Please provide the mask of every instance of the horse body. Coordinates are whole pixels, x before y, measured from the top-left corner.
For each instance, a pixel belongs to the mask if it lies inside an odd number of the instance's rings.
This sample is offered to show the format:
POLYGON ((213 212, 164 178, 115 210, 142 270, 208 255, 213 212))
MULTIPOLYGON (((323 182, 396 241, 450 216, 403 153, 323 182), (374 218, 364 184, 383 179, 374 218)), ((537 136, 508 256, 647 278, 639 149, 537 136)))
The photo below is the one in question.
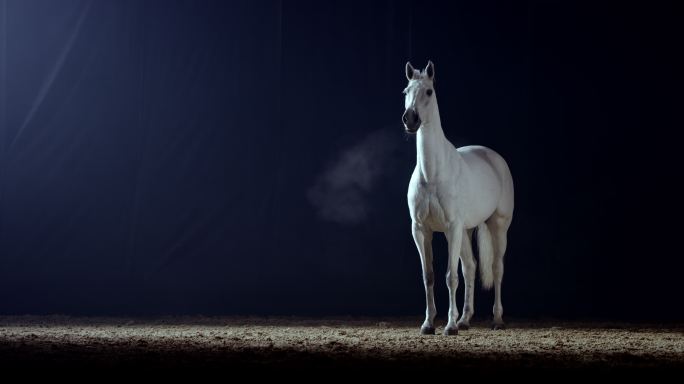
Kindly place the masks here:
POLYGON ((511 198, 512 186, 511 177, 505 162, 494 150, 480 146, 468 146, 455 149, 451 149, 459 154, 449 164, 454 164, 444 179, 428 182, 418 163, 415 168, 409 185, 408 198, 412 220, 426 226, 430 230, 443 233, 451 221, 462 219, 465 229, 472 229, 489 218, 496 212, 512 214, 513 203, 511 198))
POLYGON ((404 123, 408 132, 417 134, 417 157, 416 166, 412 175, 407 195, 414 239, 421 257, 427 304, 426 318, 421 329, 421 333, 434 333, 434 318, 436 314, 433 291, 434 279, 431 242, 433 232, 444 232, 449 243, 449 263, 447 278, 450 296, 449 320, 444 334, 456 334, 459 329, 467 329, 473 313, 474 283, 476 266, 472 251, 471 241, 473 230, 477 228, 480 270, 483 288, 495 287, 494 328, 503 328, 501 297, 501 285, 503 274, 503 256, 505 252, 507 231, 513 216, 513 180, 505 160, 493 150, 482 146, 468 146, 456 149, 445 137, 441 125, 437 103, 433 87, 434 67, 431 61, 423 73, 415 70, 407 63, 406 111, 404 115, 404 123), (455 295, 458 285, 458 268, 460 260, 466 286, 463 314, 459 320, 455 295))

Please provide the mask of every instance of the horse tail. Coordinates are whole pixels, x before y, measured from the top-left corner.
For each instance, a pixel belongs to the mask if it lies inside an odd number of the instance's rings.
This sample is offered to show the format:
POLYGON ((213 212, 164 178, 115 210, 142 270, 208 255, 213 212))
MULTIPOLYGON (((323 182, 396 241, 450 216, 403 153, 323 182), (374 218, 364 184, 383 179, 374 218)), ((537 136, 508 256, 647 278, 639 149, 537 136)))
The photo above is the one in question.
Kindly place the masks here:
POLYGON ((479 268, 481 277, 481 284, 484 289, 490 289, 493 285, 493 272, 494 250, 492 236, 486 223, 484 222, 477 226, 477 240, 479 268))

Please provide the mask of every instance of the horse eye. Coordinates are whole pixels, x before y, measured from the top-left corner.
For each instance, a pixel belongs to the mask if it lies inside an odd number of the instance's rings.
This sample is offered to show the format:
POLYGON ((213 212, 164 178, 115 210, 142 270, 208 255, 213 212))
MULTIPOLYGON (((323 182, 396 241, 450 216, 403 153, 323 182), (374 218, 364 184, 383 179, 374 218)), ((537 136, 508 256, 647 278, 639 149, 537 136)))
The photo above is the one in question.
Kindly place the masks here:
POLYGON ((427 89, 427 95, 430 96, 433 94, 433 90, 429 89, 428 91, 427 89))

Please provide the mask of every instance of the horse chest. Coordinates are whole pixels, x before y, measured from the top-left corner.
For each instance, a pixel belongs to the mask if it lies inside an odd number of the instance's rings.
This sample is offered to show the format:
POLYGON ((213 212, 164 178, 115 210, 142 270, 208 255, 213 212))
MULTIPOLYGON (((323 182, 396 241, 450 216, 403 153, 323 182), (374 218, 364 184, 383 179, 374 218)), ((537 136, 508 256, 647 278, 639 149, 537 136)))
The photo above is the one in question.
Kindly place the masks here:
POLYGON ((445 231, 447 226, 450 221, 448 210, 445 204, 445 200, 438 190, 437 185, 418 182, 410 186, 408 197, 411 216, 413 220, 417 223, 427 227, 432 230, 441 232, 445 231))

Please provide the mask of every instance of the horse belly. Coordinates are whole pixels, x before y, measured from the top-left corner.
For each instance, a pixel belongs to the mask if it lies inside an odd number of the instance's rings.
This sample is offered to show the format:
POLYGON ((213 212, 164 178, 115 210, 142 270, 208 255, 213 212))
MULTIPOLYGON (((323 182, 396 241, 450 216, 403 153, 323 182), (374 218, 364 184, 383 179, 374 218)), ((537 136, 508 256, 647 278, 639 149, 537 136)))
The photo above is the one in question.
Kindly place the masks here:
POLYGON ((495 200, 484 198, 480 198, 475 204, 470 205, 470 209, 466 210, 463 217, 465 228, 470 229, 476 227, 480 224, 486 221, 495 212, 497 204, 495 200))
POLYGON ((464 221, 467 228, 472 228, 487 220, 496 211, 502 192, 502 187, 499 176, 491 165, 485 162, 475 161, 471 161, 468 173, 462 194, 465 198, 463 200, 463 211, 464 221))

